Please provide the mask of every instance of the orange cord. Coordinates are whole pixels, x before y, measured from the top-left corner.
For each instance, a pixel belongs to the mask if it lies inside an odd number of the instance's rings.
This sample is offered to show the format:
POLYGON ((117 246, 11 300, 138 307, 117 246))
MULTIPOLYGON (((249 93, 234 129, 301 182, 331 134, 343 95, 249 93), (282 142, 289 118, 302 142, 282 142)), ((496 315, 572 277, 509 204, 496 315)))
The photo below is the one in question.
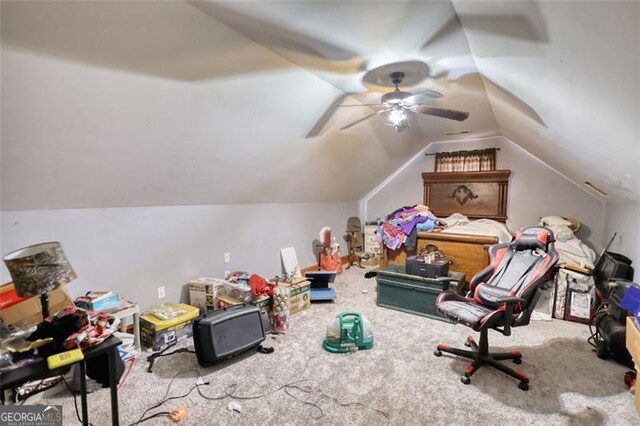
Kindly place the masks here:
POLYGON ((188 408, 189 407, 185 406, 175 410, 172 410, 168 417, 174 422, 179 422, 186 418, 188 413, 188 408))

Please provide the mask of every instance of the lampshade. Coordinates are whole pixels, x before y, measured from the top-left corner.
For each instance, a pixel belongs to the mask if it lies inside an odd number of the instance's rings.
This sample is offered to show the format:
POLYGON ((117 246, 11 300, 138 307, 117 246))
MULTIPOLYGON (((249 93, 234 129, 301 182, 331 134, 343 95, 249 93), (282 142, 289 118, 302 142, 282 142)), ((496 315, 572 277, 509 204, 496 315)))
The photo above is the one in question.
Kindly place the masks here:
POLYGON ((73 280, 77 277, 72 267, 65 256, 60 243, 56 242, 47 242, 20 249, 5 255, 3 259, 9 271, 18 295, 23 297, 27 297, 45 294, 73 280))

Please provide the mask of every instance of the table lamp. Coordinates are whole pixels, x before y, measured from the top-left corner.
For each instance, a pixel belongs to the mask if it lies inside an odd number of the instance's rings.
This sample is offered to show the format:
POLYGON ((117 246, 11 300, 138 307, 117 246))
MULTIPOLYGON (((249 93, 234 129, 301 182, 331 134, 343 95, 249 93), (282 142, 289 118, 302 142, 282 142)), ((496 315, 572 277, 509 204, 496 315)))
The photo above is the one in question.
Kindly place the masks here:
POLYGON ((60 243, 56 242, 47 242, 30 246, 17 250, 5 255, 3 259, 9 271, 18 295, 24 297, 28 297, 40 295, 42 308, 43 319, 49 317, 49 301, 47 293, 73 280, 77 277, 73 269, 65 256, 60 243))

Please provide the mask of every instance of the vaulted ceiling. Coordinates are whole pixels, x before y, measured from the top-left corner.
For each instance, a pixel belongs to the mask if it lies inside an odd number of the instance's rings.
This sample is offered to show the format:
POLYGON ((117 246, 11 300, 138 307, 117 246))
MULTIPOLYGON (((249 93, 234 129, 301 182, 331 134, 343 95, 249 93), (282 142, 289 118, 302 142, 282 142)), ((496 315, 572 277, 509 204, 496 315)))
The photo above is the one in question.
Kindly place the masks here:
POLYGON ((640 64, 640 10, 637 3, 551 2, 403 1, 385 2, 268 1, 256 2, 2 2, 2 208, 9 209, 357 200, 431 142, 503 134, 577 182, 590 181, 610 193, 609 200, 640 201, 640 64), (379 116, 343 131, 337 129, 372 112, 367 106, 344 108, 336 105, 377 103, 383 93, 392 89, 385 73, 392 70, 407 72, 404 89, 416 93, 430 88, 445 96, 425 101, 434 106, 469 111, 470 119, 460 122, 426 116, 411 117, 411 127, 398 134, 379 116))

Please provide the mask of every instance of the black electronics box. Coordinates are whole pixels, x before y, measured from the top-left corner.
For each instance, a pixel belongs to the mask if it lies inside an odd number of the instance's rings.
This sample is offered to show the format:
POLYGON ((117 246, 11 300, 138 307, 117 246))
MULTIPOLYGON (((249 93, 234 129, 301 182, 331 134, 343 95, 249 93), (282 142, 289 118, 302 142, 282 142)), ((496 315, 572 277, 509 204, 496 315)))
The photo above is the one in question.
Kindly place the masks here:
POLYGON ((264 340, 269 329, 269 325, 267 313, 258 307, 250 305, 237 305, 229 308, 212 311, 195 319, 193 323, 193 339, 198 363, 203 366, 215 363, 258 346, 264 340))
POLYGON ((604 295, 608 295, 610 288, 609 283, 615 279, 618 279, 632 281, 634 276, 634 268, 631 266, 632 262, 629 258, 621 254, 611 252, 604 252, 597 263, 594 275, 594 277, 597 289, 604 295))
POLYGON ((616 280, 614 281, 610 281, 609 285, 610 291, 608 301, 608 313, 620 323, 624 324, 626 320, 626 316, 633 314, 628 312, 620 306, 621 301, 632 284, 632 281, 620 280, 616 280))
POLYGON ((449 275, 449 260, 440 260, 429 263, 425 262, 423 257, 411 256, 406 259, 405 269, 406 267, 406 273, 410 275, 415 275, 427 278, 436 278, 449 275))

